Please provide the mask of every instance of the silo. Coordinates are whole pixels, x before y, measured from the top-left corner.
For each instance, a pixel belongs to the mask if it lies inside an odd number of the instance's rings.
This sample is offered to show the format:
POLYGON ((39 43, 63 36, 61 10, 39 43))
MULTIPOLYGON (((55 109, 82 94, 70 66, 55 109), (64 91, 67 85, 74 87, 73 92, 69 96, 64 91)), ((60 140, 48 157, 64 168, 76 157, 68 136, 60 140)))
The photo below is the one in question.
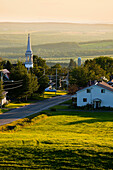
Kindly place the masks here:
POLYGON ((78 66, 81 66, 81 57, 78 57, 78 66))

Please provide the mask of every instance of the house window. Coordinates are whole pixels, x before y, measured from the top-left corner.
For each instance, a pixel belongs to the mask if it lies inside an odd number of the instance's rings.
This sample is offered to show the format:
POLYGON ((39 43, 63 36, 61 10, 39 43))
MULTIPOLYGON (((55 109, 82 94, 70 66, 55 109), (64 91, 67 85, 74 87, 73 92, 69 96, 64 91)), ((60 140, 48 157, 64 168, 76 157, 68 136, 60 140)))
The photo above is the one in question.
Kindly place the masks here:
POLYGON ((91 93, 91 89, 87 89, 87 93, 91 93))
POLYGON ((87 102, 87 98, 83 98, 83 102, 87 102))
POLYGON ((105 89, 101 89, 101 93, 105 93, 105 89))

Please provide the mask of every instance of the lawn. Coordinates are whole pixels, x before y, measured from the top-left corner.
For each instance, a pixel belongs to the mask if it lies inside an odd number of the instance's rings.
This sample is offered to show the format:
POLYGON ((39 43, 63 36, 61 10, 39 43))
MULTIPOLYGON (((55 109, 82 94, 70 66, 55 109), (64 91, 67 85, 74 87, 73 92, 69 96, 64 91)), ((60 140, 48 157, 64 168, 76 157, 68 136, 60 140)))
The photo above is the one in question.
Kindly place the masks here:
POLYGON ((10 103, 6 105, 5 104, 5 108, 17 108, 27 105, 28 105, 32 102, 28 103, 10 103))
POLYGON ((67 93, 67 91, 61 90, 57 90, 57 92, 43 92, 45 93, 39 96, 38 94, 34 94, 33 99, 38 100, 43 100, 49 98, 56 97, 54 96, 66 95, 67 93))
POLYGON ((27 119, 20 120, 20 124, 19 122, 15 124, 15 122, 9 125, 14 126, 13 130, 7 131, 0 131, 0 167, 18 168, 33 169, 65 169, 69 170, 76 169, 113 169, 113 162, 112 164, 113 157, 113 112, 91 112, 63 111, 59 111, 53 112, 48 110, 44 112, 49 114, 44 114, 37 116, 35 113, 35 117, 31 116, 27 119))
POLYGON ((44 92, 44 98, 49 98, 61 95, 66 95, 67 93, 67 91, 57 90, 57 92, 44 92))

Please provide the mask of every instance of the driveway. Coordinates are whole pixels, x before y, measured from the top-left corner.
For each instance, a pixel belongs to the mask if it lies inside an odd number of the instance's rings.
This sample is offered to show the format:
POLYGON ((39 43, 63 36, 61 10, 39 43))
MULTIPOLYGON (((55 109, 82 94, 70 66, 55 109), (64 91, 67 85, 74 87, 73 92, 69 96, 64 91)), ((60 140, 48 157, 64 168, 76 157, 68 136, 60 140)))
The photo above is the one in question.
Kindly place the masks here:
POLYGON ((12 110, 4 113, 1 115, 0 116, 0 125, 7 124, 19 119, 26 117, 33 114, 47 109, 51 107, 59 104, 63 102, 71 99, 71 96, 69 95, 64 95, 62 96, 58 96, 48 99, 47 99, 43 101, 39 101, 35 103, 22 107, 15 109, 12 110))

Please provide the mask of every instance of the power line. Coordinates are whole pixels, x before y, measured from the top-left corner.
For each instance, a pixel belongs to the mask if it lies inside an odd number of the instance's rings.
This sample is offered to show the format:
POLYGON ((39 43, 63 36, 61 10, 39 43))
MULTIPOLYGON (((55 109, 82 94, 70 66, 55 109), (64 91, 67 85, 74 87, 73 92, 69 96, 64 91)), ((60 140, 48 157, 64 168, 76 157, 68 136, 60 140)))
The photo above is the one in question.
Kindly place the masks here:
POLYGON ((22 82, 24 80, 13 81, 15 80, 11 80, 7 81, 4 81, 4 83, 7 82, 5 83, 12 82, 12 83, 15 82, 13 83, 18 82, 22 82))
POLYGON ((5 90, 10 90, 18 88, 23 86, 24 85, 20 85, 15 87, 4 89, 5 90))
POLYGON ((14 84, 2 84, 6 87, 7 86, 11 86, 20 84, 22 82, 15 83, 11 82, 14 84))

